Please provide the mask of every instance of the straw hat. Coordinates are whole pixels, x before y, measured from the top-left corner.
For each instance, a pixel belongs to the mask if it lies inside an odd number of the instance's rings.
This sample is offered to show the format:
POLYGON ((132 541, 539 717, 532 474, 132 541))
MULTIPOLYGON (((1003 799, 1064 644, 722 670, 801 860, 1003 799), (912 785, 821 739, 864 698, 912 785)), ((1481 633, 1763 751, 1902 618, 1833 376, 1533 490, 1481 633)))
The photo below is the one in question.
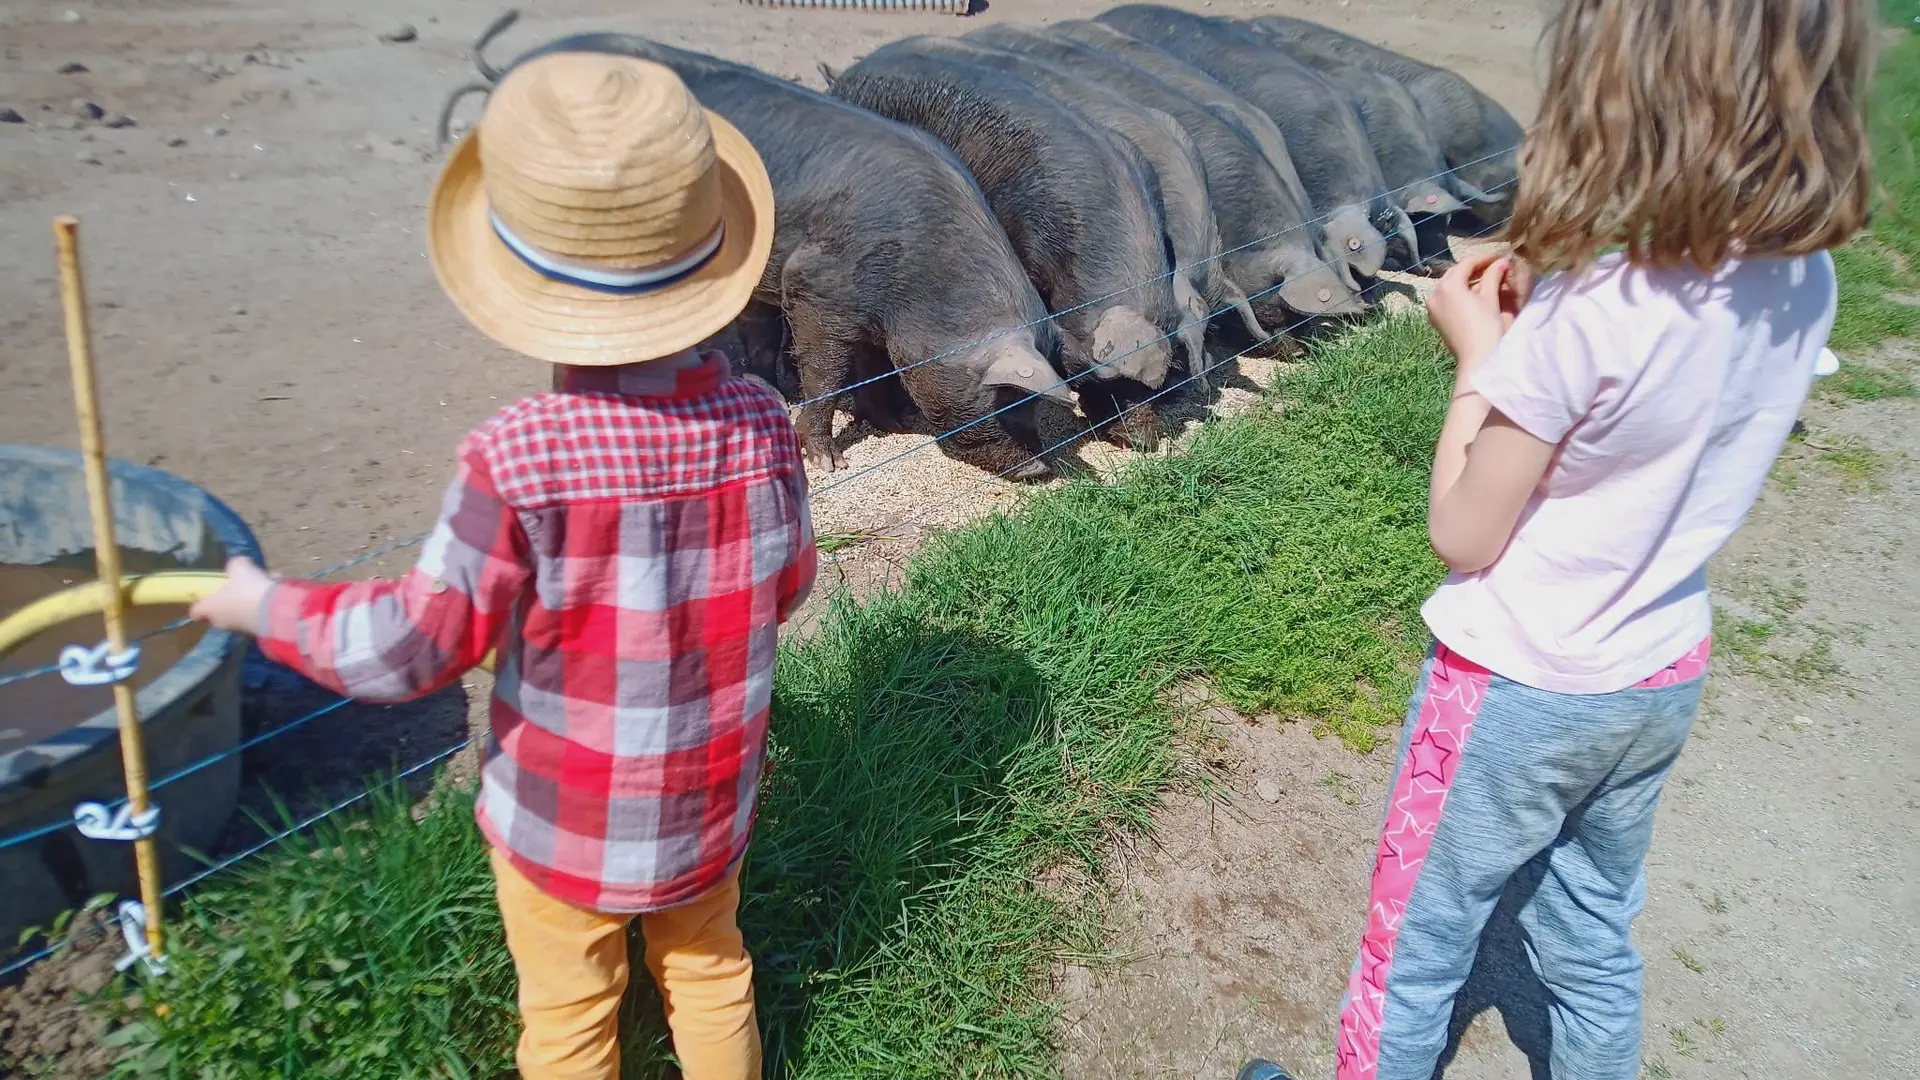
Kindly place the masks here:
POLYGON ((582 52, 545 55, 511 70, 492 93, 479 126, 456 146, 433 191, 429 212, 428 251, 440 283, 461 311, 482 331, 513 350, 556 363, 591 366, 625 364, 673 355, 721 330, 744 309, 770 257, 774 224, 773 192, 765 167, 746 138, 726 120, 703 109, 676 74, 665 66, 631 57, 582 52))

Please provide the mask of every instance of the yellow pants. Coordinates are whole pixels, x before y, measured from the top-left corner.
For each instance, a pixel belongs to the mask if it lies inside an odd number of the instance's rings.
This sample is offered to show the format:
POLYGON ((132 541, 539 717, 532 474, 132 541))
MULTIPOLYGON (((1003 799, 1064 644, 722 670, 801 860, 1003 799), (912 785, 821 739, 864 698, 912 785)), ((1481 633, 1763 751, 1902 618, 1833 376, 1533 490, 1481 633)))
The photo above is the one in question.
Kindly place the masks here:
POLYGON ((524 1030, 517 1048, 517 1063, 523 1080, 619 1080, 618 1012, 629 976, 626 928, 636 916, 641 922, 646 964, 661 991, 669 1029, 685 1080, 760 1080, 761 1050, 752 984, 752 963, 735 920, 739 899, 738 865, 722 884, 684 906, 637 916, 575 908, 540 891, 496 851, 493 863, 508 946, 516 966, 524 1030))

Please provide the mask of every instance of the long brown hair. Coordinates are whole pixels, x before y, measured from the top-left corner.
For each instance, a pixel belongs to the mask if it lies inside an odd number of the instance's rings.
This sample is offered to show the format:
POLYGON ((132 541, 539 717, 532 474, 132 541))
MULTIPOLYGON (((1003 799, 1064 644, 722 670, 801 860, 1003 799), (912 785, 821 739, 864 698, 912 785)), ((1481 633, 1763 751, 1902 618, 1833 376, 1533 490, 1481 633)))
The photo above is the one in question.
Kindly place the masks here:
POLYGON ((1518 255, 1545 269, 1583 265, 1604 247, 1624 244, 1633 263, 1714 268, 1736 249, 1747 255, 1797 255, 1839 245, 1864 225, 1871 187, 1871 152, 1860 111, 1874 52, 1874 19, 1867 0, 1568 0, 1552 30, 1552 66, 1540 114, 1521 150, 1519 193, 1507 234, 1518 255))

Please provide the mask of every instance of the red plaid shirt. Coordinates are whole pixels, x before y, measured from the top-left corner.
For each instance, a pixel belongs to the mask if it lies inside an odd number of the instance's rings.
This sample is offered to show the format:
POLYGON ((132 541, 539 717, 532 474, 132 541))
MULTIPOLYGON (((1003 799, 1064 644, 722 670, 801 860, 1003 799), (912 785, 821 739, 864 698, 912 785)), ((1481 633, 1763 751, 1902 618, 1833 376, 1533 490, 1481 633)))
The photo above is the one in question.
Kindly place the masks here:
POLYGON ((813 586, 816 554, 796 436, 780 399, 756 384, 731 377, 722 354, 688 354, 648 364, 569 371, 564 389, 519 401, 498 413, 466 439, 442 515, 415 568, 401 580, 334 584, 282 581, 267 596, 260 642, 268 656, 343 694, 370 700, 409 700, 443 687, 499 649, 478 817, 483 834, 545 892, 582 907, 625 912, 656 910, 688 901, 716 885, 746 850, 765 751, 778 628, 813 586))

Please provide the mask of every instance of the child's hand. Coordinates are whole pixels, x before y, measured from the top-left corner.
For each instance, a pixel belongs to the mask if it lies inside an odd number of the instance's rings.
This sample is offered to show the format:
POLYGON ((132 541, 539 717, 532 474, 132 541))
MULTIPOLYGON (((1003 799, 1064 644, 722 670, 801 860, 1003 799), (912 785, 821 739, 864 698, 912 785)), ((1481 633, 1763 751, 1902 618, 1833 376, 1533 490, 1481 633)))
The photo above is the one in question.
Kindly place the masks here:
POLYGON ((1507 255, 1481 252, 1460 262, 1445 274, 1427 304, 1428 317, 1458 361, 1458 380, 1465 382, 1494 349, 1518 309, 1514 299, 1518 287, 1531 286, 1517 281, 1513 292, 1504 289, 1513 263, 1507 255))
POLYGON ((262 604, 274 580, 257 564, 246 557, 234 557, 226 566, 228 579, 218 590, 193 604, 189 612, 190 617, 207 622, 220 629, 253 635, 258 634, 262 604))
POLYGON ((1537 280, 1532 266, 1525 260, 1516 256, 1508 256, 1509 265, 1500 293, 1503 327, 1510 329, 1522 308, 1528 303, 1537 280))

